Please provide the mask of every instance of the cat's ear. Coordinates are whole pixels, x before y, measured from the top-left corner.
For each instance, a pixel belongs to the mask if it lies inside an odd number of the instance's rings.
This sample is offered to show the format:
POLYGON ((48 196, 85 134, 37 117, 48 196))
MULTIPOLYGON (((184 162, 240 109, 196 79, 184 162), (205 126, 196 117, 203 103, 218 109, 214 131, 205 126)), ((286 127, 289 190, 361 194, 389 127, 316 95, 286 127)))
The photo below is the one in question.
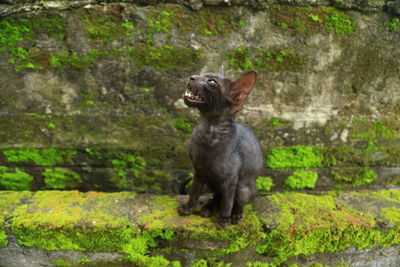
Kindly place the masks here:
POLYGON ((244 100, 249 94, 253 88, 256 82, 257 74, 255 71, 250 71, 246 73, 242 76, 242 77, 232 82, 230 98, 232 103, 237 105, 242 104, 244 100))
POLYGON ((219 70, 219 74, 222 76, 224 76, 224 65, 221 65, 219 70))

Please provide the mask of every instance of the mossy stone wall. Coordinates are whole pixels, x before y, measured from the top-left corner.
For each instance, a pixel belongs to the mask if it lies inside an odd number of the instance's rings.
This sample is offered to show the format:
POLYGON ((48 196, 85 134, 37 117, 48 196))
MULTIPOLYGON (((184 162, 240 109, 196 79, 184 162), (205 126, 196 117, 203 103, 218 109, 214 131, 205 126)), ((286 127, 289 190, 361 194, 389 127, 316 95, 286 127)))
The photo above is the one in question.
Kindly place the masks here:
POLYGON ((0 18, 0 124, 0 188, 9 190, 68 189, 114 191, 129 189, 140 192, 183 192, 183 184, 193 176, 186 149, 189 137, 199 115, 196 111, 185 107, 182 98, 187 78, 193 74, 218 71, 222 64, 225 68, 225 75, 234 79, 250 68, 258 71, 258 81, 244 108, 238 115, 238 121, 251 125, 260 140, 265 156, 265 177, 271 177, 271 190, 294 189, 298 190, 363 187, 395 187, 399 185, 399 122, 400 56, 399 44, 400 23, 396 15, 396 5, 389 1, 333 1, 329 4, 324 1, 287 6, 285 1, 232 1, 232 7, 221 1, 186 1, 166 3, 153 2, 99 3, 85 6, 86 1, 78 1, 67 9, 61 2, 10 1, 0 6, 0 11, 7 7, 10 15, 0 18), (299 185, 290 177, 297 177, 299 185), (25 12, 28 7, 35 11, 25 12))

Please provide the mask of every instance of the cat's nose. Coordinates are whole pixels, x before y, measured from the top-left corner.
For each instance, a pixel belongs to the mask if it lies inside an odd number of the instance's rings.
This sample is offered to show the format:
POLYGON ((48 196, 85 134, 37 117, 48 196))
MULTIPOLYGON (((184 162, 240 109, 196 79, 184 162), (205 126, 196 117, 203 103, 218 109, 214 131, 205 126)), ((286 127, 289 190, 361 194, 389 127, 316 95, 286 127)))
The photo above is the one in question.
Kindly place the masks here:
POLYGON ((202 76, 200 75, 192 75, 189 80, 192 81, 201 80, 202 76))

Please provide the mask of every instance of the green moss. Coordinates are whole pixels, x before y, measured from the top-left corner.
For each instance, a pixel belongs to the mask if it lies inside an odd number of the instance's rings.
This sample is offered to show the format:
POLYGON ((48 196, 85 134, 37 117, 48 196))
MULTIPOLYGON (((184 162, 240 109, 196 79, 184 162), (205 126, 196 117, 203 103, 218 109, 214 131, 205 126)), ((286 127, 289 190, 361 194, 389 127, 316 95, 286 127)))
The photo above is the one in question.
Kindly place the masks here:
POLYGON ((51 189, 74 189, 79 187, 82 185, 83 181, 79 174, 75 172, 65 168, 46 168, 42 173, 46 187, 46 188, 51 189))
POLYGON ((325 30, 329 32, 333 32, 337 34, 346 34, 348 35, 353 33, 354 29, 354 21, 346 14, 332 7, 324 7, 326 8, 322 8, 322 12, 324 13, 326 17, 325 23, 325 30))
POLYGON ((375 171, 367 168, 355 167, 350 167, 346 168, 341 168, 335 169, 331 171, 333 177, 336 182, 336 186, 339 187, 354 186, 358 186, 362 185, 369 184, 376 181, 377 179, 377 175, 375 171))
POLYGON ((64 19, 59 15, 49 13, 45 13, 38 16, 24 17, 10 17, 0 20, 0 52, 6 52, 10 54, 9 63, 15 65, 17 71, 25 69, 40 69, 44 67, 41 61, 46 57, 45 53, 39 48, 35 47, 35 37, 40 34, 44 34, 54 39, 63 39, 65 31, 64 24, 64 19))
POLYGON ((73 266, 74 263, 73 262, 62 259, 58 259, 54 261, 54 265, 57 267, 66 267, 73 266))
POLYGON ((284 186, 291 189, 307 189, 305 188, 311 189, 315 187, 318 178, 318 174, 312 171, 303 170, 299 169, 300 170, 295 170, 291 176, 287 177, 284 181, 284 186))
MULTIPOLYGON (((6 247, 8 244, 7 235, 2 227, 0 230, 0 247, 6 247)), ((4 218, 0 218, 0 225, 3 225, 4 223, 4 218)))
POLYGON ((36 192, 29 205, 25 204, 15 208, 11 222, 11 227, 12 231, 18 238, 18 244, 48 250, 104 251, 121 251, 123 245, 129 242, 132 235, 136 233, 136 229, 132 228, 127 218, 120 215, 115 215, 115 201, 127 201, 135 196, 133 193, 120 193, 108 194, 91 192, 83 194, 76 191, 44 191, 40 192, 36 192))
POLYGON ((272 118, 272 119, 268 121, 268 122, 272 127, 279 128, 283 126, 284 124, 284 122, 279 118, 272 118))
POLYGON ((298 71, 302 69, 304 64, 304 61, 302 56, 289 51, 277 49, 275 50, 269 50, 261 48, 255 49, 251 49, 247 47, 241 46, 227 54, 228 63, 230 68, 236 69, 247 70, 254 69, 252 70, 264 69, 272 71, 283 71, 287 70, 298 71))
POLYGON ((127 37, 131 36, 134 32, 135 27, 133 23, 129 22, 122 21, 121 17, 114 13, 110 12, 105 12, 100 10, 94 9, 90 9, 86 11, 84 17, 83 15, 84 26, 88 36, 96 43, 106 44, 112 41, 120 38, 127 37))
POLYGON ((137 177, 134 181, 134 189, 140 192, 161 192, 166 189, 166 185, 170 183, 173 178, 170 174, 161 170, 153 169, 149 170, 147 170, 146 173, 141 176, 137 177))
POLYGON ((22 191, 23 190, 31 190, 31 183, 33 179, 33 177, 27 173, 17 168, 16 167, 14 171, 10 171, 8 167, 4 166, 0 166, 0 187, 2 187, 8 190, 22 191))
POLYGON ((259 262, 259 261, 257 262, 248 262, 246 263, 246 267, 276 267, 277 265, 273 263, 263 262, 259 262))
POLYGON ((400 176, 395 176, 391 178, 390 179, 387 184, 390 185, 396 186, 400 186, 400 176))
POLYGON ((256 179, 256 187, 258 190, 259 191, 265 193, 265 192, 269 192, 272 187, 274 186, 273 181, 274 180, 270 177, 261 177, 261 176, 256 179))
POLYGON ((61 151, 56 148, 52 147, 53 148, 39 149, 34 148, 20 149, 6 149, 2 151, 6 158, 8 162, 18 163, 19 162, 33 162, 38 165, 45 166, 51 166, 57 164, 65 163, 67 162, 71 162, 73 158, 76 154, 76 151, 66 151, 68 150, 61 151))
POLYGON ((273 215, 268 215, 263 219, 265 223, 270 223, 272 219, 278 223, 277 227, 267 234, 265 240, 257 247, 256 252, 264 254, 273 257, 276 263, 282 263, 289 257, 302 254, 309 254, 343 250, 353 246, 357 249, 363 249, 376 246, 388 246, 400 243, 400 237, 394 228, 389 231, 383 232, 375 228, 375 221, 368 215, 345 206, 338 201, 335 195, 331 194, 325 194, 321 196, 293 193, 287 193, 285 194, 276 194, 267 197, 279 211, 273 215))
POLYGON ((163 10, 154 9, 150 9, 148 13, 148 18, 149 20, 148 27, 151 32, 162 32, 166 33, 170 31, 172 27, 172 18, 173 14, 172 11, 167 10, 163 9, 163 10))
POLYGON ((173 121, 175 128, 182 131, 186 133, 191 133, 193 129, 193 123, 187 119, 183 118, 175 118, 177 119, 173 119, 173 121))
POLYGON ((141 192, 157 192, 162 191, 165 187, 172 179, 171 175, 161 170, 156 169, 153 167, 149 166, 144 158, 133 153, 118 152, 118 153, 107 156, 112 158, 109 160, 112 165, 112 170, 114 175, 110 176, 110 180, 115 187, 119 189, 132 188, 136 191, 141 192))
POLYGON ((208 256, 215 256, 232 253, 254 244, 258 242, 264 235, 261 229, 261 223, 256 214, 252 211, 250 206, 246 206, 243 221, 237 225, 230 225, 226 227, 220 227, 214 220, 214 218, 206 218, 194 215, 184 217, 180 216, 177 211, 178 203, 176 199, 168 196, 158 196, 153 199, 152 207, 154 207, 149 214, 141 217, 140 221, 144 228, 152 232, 156 233, 164 239, 173 240, 175 232, 179 231, 180 238, 185 239, 205 240, 211 240, 214 242, 225 244, 219 249, 215 249, 209 252, 208 256))
MULTIPOLYGON (((46 250, 66 250, 100 252, 118 252, 127 254, 124 259, 132 262, 137 266, 180 266, 179 262, 171 262, 160 256, 152 256, 150 252, 158 246, 158 239, 173 240, 175 231, 156 227, 144 228, 142 232, 129 220, 128 216, 137 216, 141 214, 131 214, 127 211, 122 211, 118 209, 136 204, 134 193, 98 193, 94 192, 82 193, 75 191, 41 191, 36 192, 28 205, 24 204, 15 208, 11 222, 11 231, 17 236, 19 244, 46 250)), ((62 259, 56 262, 60 264, 65 263, 62 259)), ((80 261, 71 263, 73 265, 84 262, 80 261)), ((164 203, 164 199, 160 202, 164 203)))
POLYGON ((365 152, 375 151, 379 149, 379 144, 383 141, 387 141, 395 139, 397 136, 397 130, 393 129, 394 125, 388 126, 389 122, 371 121, 359 120, 353 124, 351 136, 352 138, 365 140, 367 143, 365 150, 365 152))
POLYGON ((313 168, 322 167, 323 157, 318 147, 298 146, 294 146, 290 147, 278 147, 272 148, 269 154, 267 155, 266 166, 272 168, 313 168))
POLYGON ((389 29, 394 32, 400 32, 400 19, 398 18, 392 18, 389 24, 388 25, 389 29))
POLYGON ((367 197, 381 201, 391 203, 391 202, 398 203, 400 204, 400 191, 398 190, 381 190, 381 191, 362 193, 358 193, 362 196, 367 197))
POLYGON ((6 247, 8 244, 7 235, 4 229, 4 225, 5 219, 6 216, 10 216, 10 212, 15 206, 21 202, 21 200, 26 199, 30 197, 32 193, 30 192, 25 191, 21 192, 7 191, 0 191, 0 247, 6 247))
POLYGON ((118 175, 118 179, 114 181, 116 186, 119 188, 126 188, 129 184, 128 175, 135 177, 139 177, 143 172, 146 166, 146 161, 140 156, 123 153, 119 153, 111 162, 112 163, 114 172, 118 175))
POLYGON ((56 68, 75 68, 77 69, 86 68, 92 63, 96 62, 102 57, 108 54, 107 52, 101 52, 93 48, 87 55, 80 56, 73 50, 61 52, 56 54, 51 54, 49 62, 51 67, 56 68))
POLYGON ((160 239, 170 241, 175 239, 175 230, 171 229, 174 224, 169 220, 176 216, 176 211, 177 203, 175 199, 167 196, 157 196, 152 199, 151 207, 154 208, 146 215, 144 215, 139 218, 139 222, 144 226, 144 230, 141 234, 130 240, 130 242, 124 246, 122 251, 128 255, 126 258, 130 261, 140 266, 180 266, 180 262, 170 262, 162 256, 150 256, 149 254, 151 250, 157 247, 157 240, 160 239))
POLYGON ((201 52, 195 51, 189 48, 180 48, 169 45, 165 45, 161 47, 152 46, 146 45, 141 45, 137 46, 133 46, 128 48, 129 60, 133 62, 137 67, 150 66, 159 71, 182 70, 189 70, 193 68, 198 65, 199 61, 203 58, 203 54, 201 52))
POLYGON ((302 34, 310 35, 315 33, 332 32, 339 35, 344 34, 348 35, 353 33, 355 23, 349 15, 332 7, 308 7, 273 5, 271 8, 271 17, 274 24, 284 30, 290 29, 302 34))
POLYGON ((400 213, 399 208, 395 207, 390 207, 386 208, 382 208, 381 210, 381 214, 380 214, 385 220, 394 225, 398 227, 400 227, 400 213))
POLYGON ((393 166, 397 165, 399 161, 400 149, 395 147, 393 148, 392 140, 380 141, 375 140, 369 141, 366 139, 361 139, 357 138, 352 140, 347 145, 336 146, 321 148, 321 152, 324 158, 323 165, 328 167, 337 165, 346 166, 361 166, 365 167, 377 165, 382 166, 386 165, 393 166))
POLYGON ((146 230, 141 234, 130 240, 128 244, 124 246, 122 251, 129 256, 125 257, 125 258, 139 266, 161 266, 159 267, 166 266, 164 267, 170 266, 174 266, 178 267, 181 266, 179 262, 171 262, 163 257, 158 255, 154 256, 148 256, 151 249, 157 246, 156 238, 164 238, 161 236, 159 236, 160 231, 155 232, 146 230))
POLYGON ((198 216, 190 216, 186 219, 190 224, 186 225, 185 230, 184 237, 192 239, 204 240, 213 240, 216 242, 227 243, 227 245, 223 248, 209 252, 209 255, 213 255, 216 256, 236 252, 255 244, 266 235, 261 230, 261 223, 259 219, 251 208, 250 206, 245 206, 245 215, 241 223, 237 225, 232 225, 222 228, 218 227, 217 222, 212 222, 208 219, 198 218, 198 216))
POLYGON ((231 267, 232 265, 232 263, 227 263, 223 261, 221 261, 215 258, 210 258, 206 259, 200 259, 198 260, 189 267, 231 267))

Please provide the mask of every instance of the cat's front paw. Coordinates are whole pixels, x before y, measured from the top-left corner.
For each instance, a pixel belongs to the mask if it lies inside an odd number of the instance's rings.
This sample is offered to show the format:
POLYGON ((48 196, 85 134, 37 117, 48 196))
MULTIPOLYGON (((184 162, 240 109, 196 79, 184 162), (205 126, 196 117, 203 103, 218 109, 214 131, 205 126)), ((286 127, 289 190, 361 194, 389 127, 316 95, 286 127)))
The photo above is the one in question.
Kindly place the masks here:
POLYGON ((242 220, 242 216, 243 218, 242 214, 235 214, 231 216, 233 217, 232 218, 231 220, 232 224, 239 224, 242 220))
POLYGON ((181 216, 185 216, 189 215, 193 212, 193 208, 190 207, 186 204, 182 204, 177 208, 178 212, 181 216))
POLYGON ((219 217, 218 222, 221 226, 227 226, 231 224, 231 218, 229 217, 219 217))
POLYGON ((212 213, 212 212, 207 206, 203 206, 200 212, 200 215, 203 217, 207 217, 205 218, 211 217, 212 213))

